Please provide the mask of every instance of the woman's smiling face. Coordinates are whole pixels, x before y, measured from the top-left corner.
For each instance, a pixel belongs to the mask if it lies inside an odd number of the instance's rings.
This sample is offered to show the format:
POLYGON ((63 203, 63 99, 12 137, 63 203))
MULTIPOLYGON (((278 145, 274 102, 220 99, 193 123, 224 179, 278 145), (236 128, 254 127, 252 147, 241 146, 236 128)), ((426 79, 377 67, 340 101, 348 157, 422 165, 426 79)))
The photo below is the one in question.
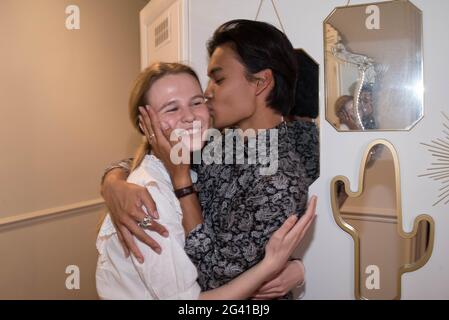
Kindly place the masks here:
POLYGON ((200 84, 194 77, 186 73, 168 75, 163 77, 155 82, 148 91, 145 96, 148 103, 158 115, 161 123, 166 123, 170 128, 179 130, 175 130, 182 138, 184 143, 189 147, 190 151, 197 150, 203 146, 203 137, 209 126, 209 113, 200 84))

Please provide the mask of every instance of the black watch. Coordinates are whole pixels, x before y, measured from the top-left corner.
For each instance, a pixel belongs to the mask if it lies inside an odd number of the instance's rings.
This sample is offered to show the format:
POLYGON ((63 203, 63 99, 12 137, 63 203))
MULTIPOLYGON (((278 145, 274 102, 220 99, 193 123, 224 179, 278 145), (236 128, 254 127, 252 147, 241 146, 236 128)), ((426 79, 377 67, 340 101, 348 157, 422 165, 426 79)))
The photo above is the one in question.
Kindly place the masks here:
POLYGON ((197 191, 194 185, 190 185, 190 186, 174 190, 174 192, 177 198, 179 199, 181 198, 197 192, 197 191))

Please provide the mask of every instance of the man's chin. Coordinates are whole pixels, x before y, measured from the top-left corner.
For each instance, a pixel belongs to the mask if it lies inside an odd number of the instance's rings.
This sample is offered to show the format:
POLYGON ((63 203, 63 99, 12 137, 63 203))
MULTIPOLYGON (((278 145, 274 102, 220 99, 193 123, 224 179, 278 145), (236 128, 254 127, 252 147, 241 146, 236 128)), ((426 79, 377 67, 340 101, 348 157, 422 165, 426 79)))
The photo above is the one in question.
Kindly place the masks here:
POLYGON ((222 130, 228 127, 224 124, 223 124, 218 120, 214 117, 212 117, 211 126, 211 128, 213 128, 221 131, 222 130))

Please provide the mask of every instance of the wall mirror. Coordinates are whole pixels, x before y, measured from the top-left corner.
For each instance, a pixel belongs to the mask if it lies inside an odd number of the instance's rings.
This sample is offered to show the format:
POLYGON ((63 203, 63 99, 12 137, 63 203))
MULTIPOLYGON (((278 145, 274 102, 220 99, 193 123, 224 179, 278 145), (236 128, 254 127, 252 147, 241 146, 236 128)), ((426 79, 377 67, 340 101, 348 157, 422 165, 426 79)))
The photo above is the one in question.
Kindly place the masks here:
POLYGON ((359 176, 358 191, 352 192, 347 178, 342 176, 335 177, 331 184, 331 191, 332 207, 335 220, 341 228, 352 236, 355 246, 355 297, 359 299, 401 299, 401 275, 406 272, 411 272, 423 266, 431 256, 434 238, 434 221, 429 215, 421 215, 416 218, 412 232, 408 233, 403 231, 402 218, 399 162, 395 149, 388 141, 378 140, 369 145, 362 161, 359 176))
POLYGON ((326 93, 326 120, 339 131, 410 130, 423 116, 423 63, 422 40, 422 12, 409 1, 397 0, 385 2, 339 7, 337 7, 324 22, 325 73, 326 93))

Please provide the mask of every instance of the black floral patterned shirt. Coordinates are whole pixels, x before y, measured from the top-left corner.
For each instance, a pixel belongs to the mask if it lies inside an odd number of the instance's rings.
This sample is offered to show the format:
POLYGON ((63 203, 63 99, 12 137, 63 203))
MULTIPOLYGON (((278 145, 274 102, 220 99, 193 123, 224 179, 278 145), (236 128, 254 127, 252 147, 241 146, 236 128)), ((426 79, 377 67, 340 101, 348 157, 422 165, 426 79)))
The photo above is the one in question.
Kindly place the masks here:
POLYGON ((253 266, 263 259, 265 246, 271 236, 291 214, 303 215, 306 207, 308 196, 308 187, 319 175, 318 142, 318 133, 314 124, 296 121, 287 124, 283 123, 277 127, 278 131, 278 169, 273 175, 260 175, 261 164, 226 164, 216 164, 202 165, 197 168, 198 176, 199 199, 203 210, 204 222, 187 235, 185 250, 199 271, 198 281, 203 291, 213 289, 228 282, 253 266))

